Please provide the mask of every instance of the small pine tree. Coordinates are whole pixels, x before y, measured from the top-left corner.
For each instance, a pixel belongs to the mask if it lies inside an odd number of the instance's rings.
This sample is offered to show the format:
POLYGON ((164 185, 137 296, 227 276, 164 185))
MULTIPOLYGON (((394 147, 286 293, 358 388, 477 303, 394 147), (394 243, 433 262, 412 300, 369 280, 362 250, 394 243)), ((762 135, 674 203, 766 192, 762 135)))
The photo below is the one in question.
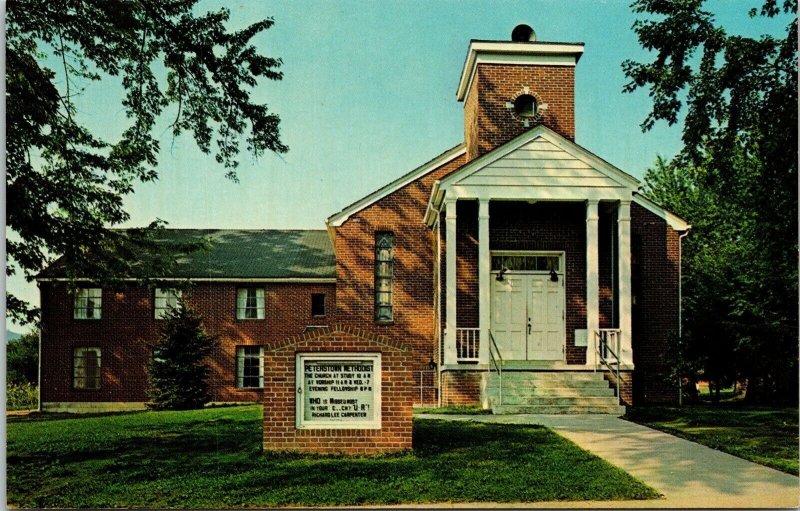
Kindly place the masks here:
POLYGON ((202 326, 202 317, 181 301, 177 307, 168 311, 165 324, 162 328, 159 342, 153 345, 153 357, 149 367, 149 385, 148 394, 150 401, 146 406, 159 410, 182 410, 202 407, 211 400, 207 380, 209 368, 203 361, 217 345, 217 338, 206 334, 202 326))

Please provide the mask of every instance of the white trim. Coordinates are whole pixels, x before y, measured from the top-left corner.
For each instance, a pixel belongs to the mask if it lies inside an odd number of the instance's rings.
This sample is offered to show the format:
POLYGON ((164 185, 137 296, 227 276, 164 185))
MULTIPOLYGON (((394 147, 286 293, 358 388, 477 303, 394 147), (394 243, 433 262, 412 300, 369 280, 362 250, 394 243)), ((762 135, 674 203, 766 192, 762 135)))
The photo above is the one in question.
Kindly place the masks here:
MULTIPOLYGON (((165 278, 153 278, 147 279, 154 283, 163 282, 183 282, 187 281, 191 282, 252 283, 285 283, 324 284, 336 284, 336 277, 329 277, 321 278, 311 277, 307 278, 299 277, 273 278, 200 278, 190 277, 184 278, 169 277, 165 278)), ((35 280, 39 282, 95 282, 95 279, 85 278, 36 278, 35 280)), ((138 282, 146 279, 128 278, 118 279, 127 282, 138 282)))
POLYGON ((653 213, 665 220, 670 227, 677 231, 686 231, 690 230, 692 226, 682 218, 668 211, 659 205, 643 195, 637 192, 634 192, 633 201, 653 213))
POLYGON ((445 189, 461 180, 466 178, 519 149, 537 138, 541 138, 555 145, 560 149, 620 184, 634 190, 638 189, 641 184, 639 180, 580 146, 570 141, 543 125, 538 125, 515 139, 476 159, 441 180, 440 187, 445 189))
POLYGON ((341 353, 319 352, 311 353, 296 353, 295 380, 295 395, 296 429, 367 429, 374 430, 381 429, 382 401, 381 393, 383 384, 381 360, 383 354, 374 352, 349 352, 341 353), (373 364, 373 376, 372 380, 373 394, 373 416, 372 420, 350 420, 341 422, 320 420, 306 421, 304 417, 304 405, 305 397, 298 391, 303 388, 305 383, 304 370, 304 362, 308 359, 323 361, 354 360, 370 360, 373 364))
POLYGON ((456 93, 458 101, 463 101, 467 95, 472 82, 472 78, 480 56, 485 59, 512 61, 517 64, 546 65, 576 65, 584 50, 584 45, 580 43, 561 43, 553 44, 494 41, 471 41, 467 56, 456 93))
POLYGON ((466 145, 462 143, 450 150, 395 180, 337 213, 329 217, 325 222, 328 227, 338 227, 348 220, 350 216, 373 204, 383 198, 406 186, 439 167, 450 162, 466 153, 466 145))

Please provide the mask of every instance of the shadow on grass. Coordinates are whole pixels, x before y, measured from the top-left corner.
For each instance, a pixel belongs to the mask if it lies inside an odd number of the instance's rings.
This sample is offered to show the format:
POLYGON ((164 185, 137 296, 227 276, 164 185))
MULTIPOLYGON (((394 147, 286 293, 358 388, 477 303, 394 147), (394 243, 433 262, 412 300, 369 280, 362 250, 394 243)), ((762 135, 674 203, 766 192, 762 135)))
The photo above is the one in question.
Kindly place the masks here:
POLYGON ((25 438, 11 430, 9 446, 9 498, 17 505, 39 507, 230 507, 292 505, 332 505, 486 501, 521 501, 653 498, 657 492, 542 427, 424 420, 414 423, 414 451, 371 457, 262 453, 260 411, 252 406, 241 410, 192 412, 183 415, 137 414, 102 417, 89 421, 17 424, 17 428, 30 429, 25 438), (60 428, 48 442, 41 438, 48 428, 60 428), (77 440, 65 446, 58 435, 77 440))

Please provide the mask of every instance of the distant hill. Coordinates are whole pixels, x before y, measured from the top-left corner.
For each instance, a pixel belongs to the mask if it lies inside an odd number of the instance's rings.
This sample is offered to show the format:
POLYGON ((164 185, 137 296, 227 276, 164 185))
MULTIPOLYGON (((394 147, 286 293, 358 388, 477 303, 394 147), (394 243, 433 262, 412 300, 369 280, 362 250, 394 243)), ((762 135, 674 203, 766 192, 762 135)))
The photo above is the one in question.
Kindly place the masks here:
POLYGON ((11 341, 19 338, 23 335, 9 330, 6 330, 6 339, 7 341, 11 341))

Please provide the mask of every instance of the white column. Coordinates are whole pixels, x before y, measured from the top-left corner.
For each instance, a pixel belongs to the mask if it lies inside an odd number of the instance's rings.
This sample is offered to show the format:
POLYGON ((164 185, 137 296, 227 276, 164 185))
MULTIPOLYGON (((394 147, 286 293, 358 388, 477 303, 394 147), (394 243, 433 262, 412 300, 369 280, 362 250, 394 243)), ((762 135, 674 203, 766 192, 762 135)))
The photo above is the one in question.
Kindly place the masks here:
POLYGON ((586 364, 596 364, 596 345, 595 332, 599 327, 599 236, 598 225, 599 217, 597 200, 588 200, 586 206, 586 309, 588 342, 586 364))
POLYGON ((457 364, 456 341, 457 293, 456 266, 457 247, 456 234, 456 200, 449 199, 445 201, 446 211, 446 318, 444 352, 444 365, 457 364))
POLYGON ((621 331, 621 356, 623 364, 633 366, 632 339, 632 316, 631 251, 630 201, 621 201, 618 208, 618 290, 619 327, 621 331))
POLYGON ((490 363, 490 342, 489 335, 491 312, 491 293, 490 286, 491 266, 489 232, 489 199, 479 201, 478 224, 478 261, 479 283, 479 326, 480 330, 479 343, 479 363, 484 364, 490 363))

